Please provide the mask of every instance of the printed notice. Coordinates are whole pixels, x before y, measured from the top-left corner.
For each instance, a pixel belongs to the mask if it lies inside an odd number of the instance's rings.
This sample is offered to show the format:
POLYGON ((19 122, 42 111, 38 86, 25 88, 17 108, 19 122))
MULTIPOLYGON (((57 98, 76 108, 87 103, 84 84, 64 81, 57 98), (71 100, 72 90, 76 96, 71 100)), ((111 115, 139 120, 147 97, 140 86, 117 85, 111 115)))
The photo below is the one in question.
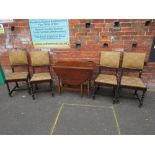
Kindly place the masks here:
POLYGON ((30 19, 29 22, 31 33, 33 43, 34 47, 38 48, 39 47, 45 47, 50 48, 48 47, 55 48, 69 48, 69 29, 68 20, 66 19, 40 19, 42 20, 36 19, 30 19))

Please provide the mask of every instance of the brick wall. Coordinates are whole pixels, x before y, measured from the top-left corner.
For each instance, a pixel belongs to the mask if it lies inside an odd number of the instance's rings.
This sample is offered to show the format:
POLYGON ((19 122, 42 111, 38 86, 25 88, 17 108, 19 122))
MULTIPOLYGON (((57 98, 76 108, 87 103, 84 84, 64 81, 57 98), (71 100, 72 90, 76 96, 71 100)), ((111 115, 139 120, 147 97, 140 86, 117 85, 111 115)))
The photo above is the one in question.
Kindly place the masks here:
MULTIPOLYGON (((136 19, 122 19, 118 20, 114 19, 76 19, 74 20, 69 20, 70 42, 70 49, 50 49, 54 53, 51 57, 52 61, 54 62, 61 59, 70 60, 91 60, 97 63, 99 62, 100 51, 128 51, 147 52, 146 61, 148 60, 152 43, 152 40, 155 35, 155 20, 141 19, 140 20, 136 19)), ((24 49, 28 51, 34 50, 33 48, 28 20, 26 19, 14 19, 14 23, 4 24, 5 34, 0 34, 0 56, 2 63, 4 69, 9 69, 8 52, 14 48, 20 49, 24 49), (15 30, 12 32, 11 30, 14 26, 15 30)), ((155 63, 149 63, 144 69, 144 76, 148 77, 150 83, 155 83, 155 63)), ((40 48, 35 50, 41 50, 40 48)))

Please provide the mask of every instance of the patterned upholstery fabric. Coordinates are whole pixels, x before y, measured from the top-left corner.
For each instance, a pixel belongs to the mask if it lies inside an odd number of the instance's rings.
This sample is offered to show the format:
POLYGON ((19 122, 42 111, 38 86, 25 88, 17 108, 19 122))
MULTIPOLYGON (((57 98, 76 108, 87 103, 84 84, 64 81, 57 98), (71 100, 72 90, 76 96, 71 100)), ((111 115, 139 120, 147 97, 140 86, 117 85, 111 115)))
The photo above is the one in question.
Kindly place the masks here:
POLYGON ((37 73, 33 74, 33 75, 30 81, 32 82, 39 81, 45 81, 43 80, 47 81, 45 80, 51 80, 52 78, 50 74, 51 73, 37 73))
POLYGON ((28 54, 24 51, 11 51, 13 52, 9 52, 9 57, 11 65, 21 65, 28 64, 27 55, 28 54))
POLYGON ((122 86, 128 86, 142 88, 146 88, 145 84, 144 83, 141 78, 128 76, 122 76, 121 83, 122 86))
POLYGON ((100 62, 101 67, 102 66, 114 68, 118 68, 119 66, 120 56, 120 52, 106 52, 102 51, 101 53, 100 62))
POLYGON ((28 72, 15 72, 13 73, 12 73, 6 76, 6 80, 21 80, 24 79, 22 80, 27 79, 28 75, 28 72))
POLYGON ((99 74, 95 80, 95 82, 100 83, 109 84, 113 85, 117 85, 117 79, 115 75, 101 74, 99 74))
POLYGON ((144 66, 145 56, 147 54, 143 53, 137 53, 125 52, 124 54, 122 67, 124 68, 135 69, 143 69, 144 66))
POLYGON ((49 56, 48 52, 42 51, 44 52, 40 51, 36 51, 34 52, 30 52, 31 61, 31 65, 34 66, 40 66, 49 65, 50 64, 49 60, 49 56))

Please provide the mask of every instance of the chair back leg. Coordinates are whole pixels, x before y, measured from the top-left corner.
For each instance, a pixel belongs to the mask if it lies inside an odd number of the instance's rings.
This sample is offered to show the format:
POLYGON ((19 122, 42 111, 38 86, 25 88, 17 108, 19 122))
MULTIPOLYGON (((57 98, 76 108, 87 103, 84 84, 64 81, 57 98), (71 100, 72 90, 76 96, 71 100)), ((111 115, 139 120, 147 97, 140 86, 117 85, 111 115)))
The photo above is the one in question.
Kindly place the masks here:
POLYGON ((80 94, 82 98, 83 96, 83 82, 80 86, 80 94))
POLYGON ((95 99, 96 91, 97 93, 97 87, 96 89, 97 85, 98 84, 94 83, 93 88, 93 92, 92 99, 95 99))
POLYGON ((53 86, 53 81, 51 79, 50 84, 51 92, 53 97, 54 97, 53 86))
POLYGON ((115 88, 114 86, 114 91, 115 89, 114 93, 114 97, 113 104, 118 103, 119 103, 119 86, 118 84, 115 88))
POLYGON ((8 82, 6 82, 6 84, 8 91, 9 96, 12 97, 12 95, 8 82))
POLYGON ((143 106, 144 96, 145 98, 146 89, 144 90, 143 91, 140 101, 139 107, 142 107, 143 106))
POLYGON ((19 85, 17 81, 14 83, 16 83, 16 87, 19 88, 19 85))

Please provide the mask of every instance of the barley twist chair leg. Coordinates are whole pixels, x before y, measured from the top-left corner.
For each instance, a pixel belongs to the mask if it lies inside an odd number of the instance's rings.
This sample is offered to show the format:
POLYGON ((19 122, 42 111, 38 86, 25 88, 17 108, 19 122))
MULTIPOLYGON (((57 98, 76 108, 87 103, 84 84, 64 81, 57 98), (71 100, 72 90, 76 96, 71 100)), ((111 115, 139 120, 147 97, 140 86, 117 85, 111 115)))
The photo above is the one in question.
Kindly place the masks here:
POLYGON ((118 87, 114 87, 113 90, 114 97, 113 101, 113 105, 114 104, 118 102, 118 87))
POLYGON ((99 84, 96 90, 96 92, 100 90, 100 87, 99 84))
POLYGON ((31 83, 31 95, 33 99, 34 101, 35 99, 35 94, 34 90, 33 83, 31 83))
POLYGON ((60 79, 58 79, 58 87, 57 85, 58 89, 58 94, 61 95, 61 90, 60 79))
POLYGON ((54 97, 53 88, 53 81, 51 79, 50 84, 51 92, 53 97, 54 97))
POLYGON ((94 82, 93 91, 92 99, 95 99, 96 91, 97 87, 96 89, 96 84, 94 82))
POLYGON ((81 84, 80 87, 80 94, 82 98, 83 96, 83 84, 81 84))
POLYGON ((18 82, 14 82, 16 83, 16 87, 19 88, 19 86, 18 82))
POLYGON ((6 84, 8 91, 9 96, 12 97, 12 95, 8 82, 6 82, 6 84))
POLYGON ((39 89, 37 84, 35 84, 35 90, 38 90, 39 89))
POLYGON ((144 90, 141 97, 139 107, 142 107, 143 105, 144 98, 145 96, 146 90, 144 90))
POLYGON ((136 95, 138 90, 136 89, 134 93, 134 95, 136 95))
POLYGON ((113 97, 115 97, 115 93, 116 93, 115 90, 116 92, 116 88, 114 86, 113 88, 113 92, 112 93, 113 97))
POLYGON ((117 91, 116 87, 113 87, 113 104, 117 103, 116 102, 117 94, 116 90, 117 91))
POLYGON ((119 102, 120 87, 118 85, 115 89, 114 102, 112 103, 116 104, 114 103, 118 104, 119 102))
POLYGON ((88 80, 87 89, 87 94, 89 97, 90 93, 90 80, 88 80))
POLYGON ((31 90, 30 85, 28 80, 26 81, 28 90, 29 95, 31 95, 31 90))

